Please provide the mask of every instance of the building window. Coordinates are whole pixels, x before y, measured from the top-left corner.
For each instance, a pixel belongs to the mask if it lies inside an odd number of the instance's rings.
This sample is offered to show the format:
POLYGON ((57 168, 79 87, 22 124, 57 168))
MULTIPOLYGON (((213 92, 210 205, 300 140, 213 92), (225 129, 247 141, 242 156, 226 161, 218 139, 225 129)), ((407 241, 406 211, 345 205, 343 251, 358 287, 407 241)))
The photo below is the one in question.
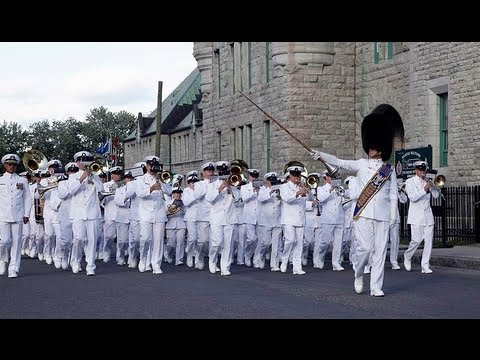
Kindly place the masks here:
POLYGON ((379 43, 378 42, 374 42, 374 50, 373 48, 374 54, 373 52, 374 58, 374 64, 378 64, 380 59, 379 43))
POLYGON ((221 96, 221 76, 220 67, 220 50, 215 48, 214 53, 216 61, 216 68, 217 72, 216 73, 217 93, 217 97, 220 98, 221 96))
MULTIPOLYGON (((230 46, 231 50, 232 62, 232 76, 233 82, 232 80, 233 88, 233 93, 235 93, 236 87, 236 73, 235 68, 236 64, 235 57, 236 52, 235 51, 235 43, 231 43, 230 46)), ((240 53, 241 56, 241 50, 239 53, 240 53)), ((238 52, 237 53, 238 55, 238 52)))
POLYGON ((264 121, 264 137, 265 141, 264 146, 265 162, 265 166, 266 172, 270 172, 270 125, 270 121, 268 121, 270 120, 264 121))
POLYGON ((387 60, 391 60, 393 57, 393 42, 387 42, 387 60))
POLYGON ((246 161, 247 161, 250 167, 253 167, 252 160, 252 152, 253 138, 252 127, 251 125, 247 125, 246 128, 247 133, 246 135, 248 143, 246 147, 248 149, 246 149, 248 153, 246 161))
POLYGON ((448 93, 438 94, 439 111, 438 109, 439 119, 440 141, 439 156, 440 154, 440 167, 448 166, 448 93))
POLYGON ((216 146, 218 155, 217 158, 220 159, 222 158, 222 146, 221 131, 219 131, 217 132, 216 141, 216 146))
POLYGON ((251 42, 248 42, 247 45, 247 60, 248 68, 247 66, 248 75, 247 73, 248 79, 248 88, 252 87, 251 86, 252 79, 251 78, 251 58, 252 60, 251 51, 251 42))
POLYGON ((270 58, 271 46, 271 42, 266 42, 265 59, 265 79, 267 83, 270 81, 270 58))
POLYGON ((235 159, 236 157, 237 152, 236 135, 236 129, 234 128, 232 129, 231 130, 231 141, 232 147, 231 145, 232 151, 232 158, 235 159))

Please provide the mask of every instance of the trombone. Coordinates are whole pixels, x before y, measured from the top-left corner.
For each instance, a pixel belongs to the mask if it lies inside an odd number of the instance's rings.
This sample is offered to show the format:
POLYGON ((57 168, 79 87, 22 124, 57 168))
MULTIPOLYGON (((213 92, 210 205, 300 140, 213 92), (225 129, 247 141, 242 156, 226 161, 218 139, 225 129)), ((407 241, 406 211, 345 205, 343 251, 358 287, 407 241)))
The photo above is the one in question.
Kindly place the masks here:
MULTIPOLYGON (((315 190, 315 198, 318 202, 317 191, 320 181, 320 178, 318 174, 314 173, 308 175, 305 182, 307 187, 308 187, 315 190)), ((321 215, 320 210, 320 206, 321 205, 317 204, 317 214, 315 215, 319 216, 321 215)))

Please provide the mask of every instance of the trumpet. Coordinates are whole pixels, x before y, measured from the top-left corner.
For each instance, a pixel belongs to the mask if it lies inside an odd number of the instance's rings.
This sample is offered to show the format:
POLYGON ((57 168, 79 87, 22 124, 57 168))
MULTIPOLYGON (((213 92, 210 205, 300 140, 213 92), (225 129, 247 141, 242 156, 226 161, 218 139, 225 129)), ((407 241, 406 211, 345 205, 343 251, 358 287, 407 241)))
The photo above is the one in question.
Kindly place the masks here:
POLYGON ((92 174, 99 175, 102 173, 103 173, 103 165, 96 161, 93 162, 85 164, 85 169, 92 174))

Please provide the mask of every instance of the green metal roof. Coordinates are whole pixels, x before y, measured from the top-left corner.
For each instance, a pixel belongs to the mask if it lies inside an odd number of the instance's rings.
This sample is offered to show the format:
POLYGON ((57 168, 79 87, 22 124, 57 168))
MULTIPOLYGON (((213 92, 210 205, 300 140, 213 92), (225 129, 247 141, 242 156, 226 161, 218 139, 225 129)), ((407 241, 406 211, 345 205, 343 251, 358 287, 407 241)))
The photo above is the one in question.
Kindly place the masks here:
MULTIPOLYGON (((181 123, 186 116, 191 112, 192 105, 199 102, 201 98, 201 92, 200 88, 201 80, 199 69, 195 68, 167 98, 162 103, 162 133, 174 128, 181 123)), ((146 117, 155 119, 141 136, 151 135, 156 133, 156 124, 157 108, 150 114, 146 117)), ((127 141, 135 139, 137 130, 135 130, 126 137, 124 141, 127 141)))

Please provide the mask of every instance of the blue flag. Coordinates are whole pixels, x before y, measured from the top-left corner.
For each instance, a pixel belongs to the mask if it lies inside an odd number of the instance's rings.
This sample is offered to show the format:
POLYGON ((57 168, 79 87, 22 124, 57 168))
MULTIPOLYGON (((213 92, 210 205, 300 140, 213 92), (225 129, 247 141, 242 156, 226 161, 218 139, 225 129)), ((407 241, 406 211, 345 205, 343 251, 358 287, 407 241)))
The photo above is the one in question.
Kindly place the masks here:
POLYGON ((95 149, 95 152, 99 154, 105 154, 110 152, 110 142, 108 138, 101 146, 95 149))

